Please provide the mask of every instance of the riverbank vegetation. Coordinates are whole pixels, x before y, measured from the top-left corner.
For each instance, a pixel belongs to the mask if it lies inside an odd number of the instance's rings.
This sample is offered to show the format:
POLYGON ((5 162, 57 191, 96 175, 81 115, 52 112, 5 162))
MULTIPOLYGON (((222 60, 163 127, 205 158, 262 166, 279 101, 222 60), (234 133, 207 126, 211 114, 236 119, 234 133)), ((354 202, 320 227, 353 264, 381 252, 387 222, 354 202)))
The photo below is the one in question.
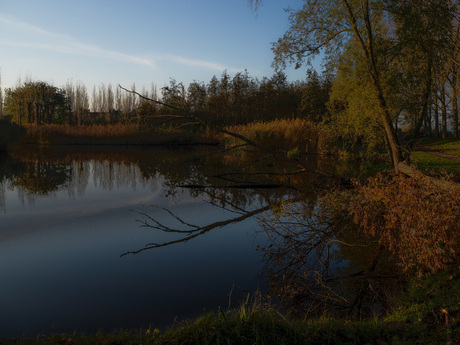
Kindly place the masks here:
MULTIPOLYGON (((321 130, 320 126, 311 121, 297 118, 295 119, 287 119, 275 120, 267 122, 255 122, 244 125, 229 126, 224 129, 236 133, 266 148, 274 151, 283 152, 290 156, 308 153, 317 154, 325 154, 333 152, 334 148, 329 138, 325 132, 321 130)), ((245 143, 237 138, 226 135, 226 146, 232 146, 244 144, 245 143)))
POLYGON ((185 320, 175 326, 163 331, 152 326, 137 330, 117 330, 89 335, 76 332, 72 334, 58 334, 28 338, 4 339, 1 344, 10 345, 93 344, 104 345, 123 344, 133 345, 142 344, 161 345, 188 344, 192 345, 215 344, 274 344, 303 344, 307 345, 338 344, 375 344, 379 345, 390 344, 394 345, 417 344, 454 344, 458 339, 458 333, 455 329, 455 315, 447 313, 443 306, 457 303, 460 290, 460 278, 458 270, 451 270, 429 276, 424 279, 414 278, 410 283, 407 293, 398 297, 399 306, 385 317, 359 321, 324 317, 304 319, 292 318, 279 312, 275 307, 262 301, 259 297, 248 299, 238 309, 207 314, 193 320, 185 320), (425 298, 428 290, 431 298, 425 298))
POLYGON ((46 145, 178 145, 217 144, 218 142, 214 136, 207 135, 203 133, 180 129, 172 127, 162 127, 154 129, 148 128, 143 128, 136 124, 124 123, 114 123, 116 124, 74 126, 53 124, 40 126, 32 125, 25 126, 26 131, 21 141, 23 143, 46 145))

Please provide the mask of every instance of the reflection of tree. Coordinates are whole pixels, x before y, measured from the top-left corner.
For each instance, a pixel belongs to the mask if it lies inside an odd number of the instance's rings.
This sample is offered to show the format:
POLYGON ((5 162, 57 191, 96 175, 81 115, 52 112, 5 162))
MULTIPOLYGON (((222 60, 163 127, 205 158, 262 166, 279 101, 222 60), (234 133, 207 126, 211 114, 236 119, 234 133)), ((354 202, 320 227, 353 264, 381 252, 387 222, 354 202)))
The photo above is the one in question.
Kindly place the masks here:
POLYGON ((46 195, 57 190, 68 183, 71 178, 71 170, 64 164, 38 160, 35 162, 27 162, 27 171, 23 174, 16 176, 12 181, 12 186, 19 186, 31 194, 46 195))
MULTIPOLYGON (((8 162, 21 162, 23 169, 21 174, 15 174, 14 185, 23 188, 28 197, 64 190, 72 197, 76 195, 83 196, 88 185, 92 181, 99 188, 106 190, 122 187, 130 187, 134 190, 139 186, 153 190, 157 185, 156 181, 161 181, 164 194, 172 198, 181 193, 182 189, 177 187, 181 185, 197 184, 230 186, 240 181, 247 184, 261 185, 271 181, 282 184, 294 183, 298 177, 294 174, 287 180, 281 176, 285 168, 281 166, 276 169, 272 167, 266 171, 272 176, 265 174, 250 174, 270 164, 264 160, 256 162, 249 156, 245 159, 236 159, 228 155, 223 156, 214 154, 218 149, 211 147, 192 149, 170 149, 160 148, 136 150, 131 149, 107 148, 98 151, 86 148, 80 148, 76 151, 56 148, 42 149, 35 147, 15 147, 8 162), (236 178, 235 172, 242 172, 248 176, 239 175, 236 178), (231 175, 224 177, 217 176, 223 172, 231 175), (275 180, 273 173, 278 173, 279 180, 275 180), (193 159, 205 156, 205 159, 193 159)), ((217 204, 230 202, 235 206, 245 208, 256 202, 260 204, 267 203, 273 199, 285 197, 287 191, 279 189, 267 189, 262 192, 258 189, 224 188, 204 188, 200 189, 189 189, 189 194, 196 198, 208 198, 217 204)))
POLYGON ((16 176, 25 173, 27 168, 25 163, 18 160, 13 160, 10 156, 6 155, 0 155, 0 210, 5 210, 5 192, 7 187, 8 189, 10 179, 12 179, 16 176))
POLYGON ((267 261, 267 273, 270 282, 269 289, 275 298, 280 300, 284 306, 295 313, 320 316, 324 314, 368 316, 381 309, 387 307, 389 294, 398 277, 397 271, 383 252, 372 239, 362 237, 349 219, 332 217, 324 208, 311 201, 286 205, 274 211, 273 217, 261 219, 264 230, 271 241, 270 245, 262 249, 267 261))

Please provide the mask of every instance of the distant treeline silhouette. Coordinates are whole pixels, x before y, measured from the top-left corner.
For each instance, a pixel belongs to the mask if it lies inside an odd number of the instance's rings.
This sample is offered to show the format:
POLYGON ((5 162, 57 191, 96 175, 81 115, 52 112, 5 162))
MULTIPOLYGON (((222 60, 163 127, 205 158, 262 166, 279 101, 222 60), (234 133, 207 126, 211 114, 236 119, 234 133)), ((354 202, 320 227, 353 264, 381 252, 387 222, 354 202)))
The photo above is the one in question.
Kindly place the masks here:
MULTIPOLYGON (((159 100, 194 113, 209 121, 225 125, 236 125, 259 121, 268 121, 276 119, 301 117, 319 121, 327 112, 326 105, 331 85, 331 79, 311 71, 305 81, 289 82, 284 72, 277 72, 270 78, 265 77, 260 80, 250 76, 247 71, 237 73, 232 77, 225 70, 220 78, 214 77, 207 83, 195 81, 187 86, 171 77, 169 85, 160 89, 161 97, 154 83, 149 90, 144 87, 139 93, 149 98, 159 100), (308 99, 316 102, 304 102, 308 99)), ((146 125, 158 125, 157 115, 171 114, 175 112, 169 108, 143 100, 136 96, 110 84, 106 85, 102 83, 94 87, 91 96, 82 82, 74 83, 70 80, 64 87, 56 87, 46 82, 29 80, 19 85, 5 90, 3 115, 8 116, 17 124, 61 124, 82 125, 136 122, 146 125)), ((130 88, 136 91, 136 84, 131 84, 130 88)))

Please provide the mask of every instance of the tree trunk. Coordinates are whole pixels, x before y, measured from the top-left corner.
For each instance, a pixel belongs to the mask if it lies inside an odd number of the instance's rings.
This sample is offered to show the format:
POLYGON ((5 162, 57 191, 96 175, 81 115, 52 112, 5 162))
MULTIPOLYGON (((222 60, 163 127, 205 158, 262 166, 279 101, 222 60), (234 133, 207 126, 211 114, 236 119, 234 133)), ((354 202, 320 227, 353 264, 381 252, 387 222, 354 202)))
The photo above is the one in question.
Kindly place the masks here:
POLYGON ((423 95, 423 104, 418 117, 415 124, 413 132, 411 138, 409 149, 411 150, 415 143, 414 139, 418 136, 424 119, 426 120, 426 116, 429 105, 431 89, 432 81, 432 65, 430 60, 428 63, 428 72, 426 76, 425 85, 425 89, 423 95))
POLYGON ((459 118, 458 110, 457 79, 456 74, 456 70, 454 70, 453 73, 451 86, 452 94, 452 106, 453 126, 453 133, 455 138, 459 138, 458 123, 458 116, 459 118))
POLYGON ((423 126, 423 134, 424 136, 428 136, 429 135, 428 132, 428 114, 429 110, 424 117, 423 126))
POLYGON ((369 1, 364 1, 362 5, 362 10, 364 15, 365 33, 367 37, 363 38, 362 34, 359 31, 359 25, 350 5, 347 0, 341 0, 347 10, 349 19, 352 29, 352 31, 362 51, 374 87, 380 110, 380 115, 385 131, 388 142, 391 150, 390 154, 392 158, 394 169, 398 172, 398 164, 403 161, 401 149, 396 133, 393 127, 391 117, 385 98, 380 80, 380 76, 378 68, 375 61, 373 46, 373 35, 370 17, 369 1))
POLYGON ((22 125, 22 104, 23 103, 19 102, 19 107, 18 120, 18 124, 21 125, 22 125))
POLYGON ((427 135, 431 137, 432 137, 433 133, 432 132, 432 96, 430 92, 429 107, 428 105, 427 120, 427 135))
POLYGON ((437 139, 440 135, 439 128, 439 111, 438 98, 437 91, 435 91, 435 103, 434 101, 435 109, 435 115, 434 113, 435 119, 435 136, 437 139))
POLYGON ((36 106, 36 125, 39 126, 40 126, 41 120, 41 111, 40 107, 41 108, 39 103, 37 101, 36 106))
POLYGON ((435 178, 424 174, 420 171, 410 166, 404 162, 399 163, 398 170, 408 176, 420 178, 442 190, 447 191, 454 190, 460 192, 460 184, 450 181, 435 178))
POLYGON ((441 89, 441 101, 442 121, 442 138, 446 138, 447 136, 447 109, 446 98, 445 89, 445 85, 443 82, 441 89))
POLYGON ((28 122, 29 124, 33 123, 32 112, 33 112, 32 109, 32 103, 30 102, 28 103, 27 104, 28 118, 28 122))

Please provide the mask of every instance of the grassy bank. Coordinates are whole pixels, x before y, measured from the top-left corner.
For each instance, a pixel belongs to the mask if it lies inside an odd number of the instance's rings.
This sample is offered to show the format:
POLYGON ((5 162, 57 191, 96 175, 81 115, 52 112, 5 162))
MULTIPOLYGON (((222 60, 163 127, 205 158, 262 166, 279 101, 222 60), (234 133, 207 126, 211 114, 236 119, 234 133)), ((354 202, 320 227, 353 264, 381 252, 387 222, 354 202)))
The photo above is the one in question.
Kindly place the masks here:
POLYGON ((446 139, 438 138, 422 138, 414 151, 412 152, 411 157, 412 162, 421 170, 433 170, 438 171, 443 170, 448 174, 452 175, 453 179, 460 182, 460 161, 451 159, 452 157, 456 157, 460 158, 460 139, 450 138, 446 139), (436 155, 437 154, 445 155, 444 157, 436 155))
POLYGON ((292 319, 269 306, 258 302, 244 304, 238 309, 230 311, 204 315, 194 320, 188 320, 177 326, 163 332, 153 327, 134 331, 120 330, 109 333, 100 333, 92 335, 75 334, 57 334, 47 337, 9 339, 0 341, 1 345, 24 344, 104 344, 108 345, 123 344, 150 344, 154 345, 165 344, 194 344, 198 345, 215 344, 304 344, 308 345, 331 344, 389 344, 393 345, 414 344, 456 344, 460 339, 457 316, 455 316, 455 306, 458 315, 460 284, 459 273, 446 271, 429 277, 423 280, 414 279, 406 293, 402 295, 395 310, 385 317, 362 321, 325 318, 310 320, 292 319), (448 310, 448 316, 442 310, 448 310))
POLYGON ((419 145, 445 153, 460 156, 460 139, 451 137, 449 138, 434 138, 426 137, 421 139, 419 145))

